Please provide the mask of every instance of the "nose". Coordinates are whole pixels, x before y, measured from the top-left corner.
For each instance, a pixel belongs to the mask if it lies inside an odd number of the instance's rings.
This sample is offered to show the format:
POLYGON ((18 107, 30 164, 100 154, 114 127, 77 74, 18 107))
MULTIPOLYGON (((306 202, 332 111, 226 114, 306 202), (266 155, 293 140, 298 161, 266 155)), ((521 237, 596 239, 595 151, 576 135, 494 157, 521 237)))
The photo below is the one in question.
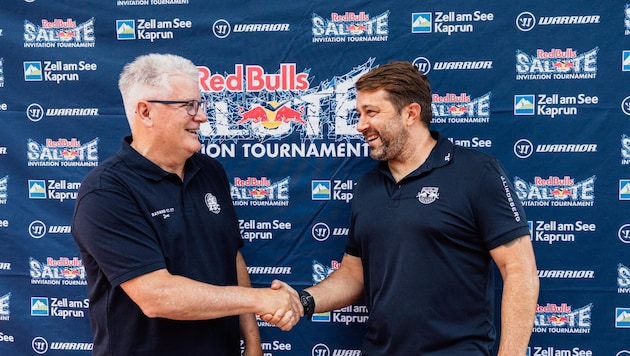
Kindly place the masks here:
POLYGON ((203 123, 207 121, 208 119, 207 114, 205 109, 200 108, 197 113, 194 117, 193 119, 198 122, 203 123))
POLYGON ((368 122, 368 121, 365 115, 363 115, 360 113, 358 113, 359 117, 359 119, 356 126, 356 130, 360 133, 363 133, 369 127, 368 122))

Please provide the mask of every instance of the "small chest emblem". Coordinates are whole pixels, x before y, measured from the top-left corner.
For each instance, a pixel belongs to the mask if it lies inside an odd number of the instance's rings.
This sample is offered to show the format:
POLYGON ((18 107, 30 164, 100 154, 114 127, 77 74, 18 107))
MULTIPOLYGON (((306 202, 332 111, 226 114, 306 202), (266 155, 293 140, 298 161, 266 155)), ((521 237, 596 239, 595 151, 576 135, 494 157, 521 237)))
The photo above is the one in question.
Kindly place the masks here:
POLYGON ((219 214, 221 210, 221 208, 216 197, 212 194, 210 193, 206 193, 205 198, 205 203, 209 210, 215 214, 219 214))
POLYGON ((416 197, 417 197, 420 203, 425 204, 430 204, 439 199, 439 188, 437 187, 423 187, 420 192, 419 191, 416 197))

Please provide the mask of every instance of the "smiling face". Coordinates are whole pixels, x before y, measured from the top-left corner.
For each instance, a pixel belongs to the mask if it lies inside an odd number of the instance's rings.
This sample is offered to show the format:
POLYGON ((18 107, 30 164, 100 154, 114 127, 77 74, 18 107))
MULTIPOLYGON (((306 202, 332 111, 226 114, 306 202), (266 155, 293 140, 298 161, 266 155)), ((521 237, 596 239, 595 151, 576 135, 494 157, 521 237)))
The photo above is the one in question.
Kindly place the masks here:
POLYGON ((198 136, 198 131, 201 124, 207 120, 206 112, 201 106, 194 116, 189 115, 186 102, 193 100, 200 101, 200 94, 197 81, 189 75, 178 74, 168 76, 168 82, 162 85, 155 85, 145 89, 142 94, 147 96, 136 102, 134 116, 130 121, 133 140, 131 146, 143 156, 166 171, 177 174, 183 177, 185 162, 196 152, 200 150, 201 146, 198 136), (182 101, 182 103, 172 103, 175 101, 182 101), (155 101, 170 101, 168 103, 155 101))
MULTIPOLYGON (((156 115, 151 115, 154 122, 152 130, 153 140, 155 147, 159 147, 163 154, 173 157, 180 157, 184 160, 200 149, 201 147, 198 136, 198 130, 201 123, 207 121, 207 117, 205 112, 201 107, 195 116, 190 116, 187 112, 186 103, 176 104, 149 103, 152 112, 156 115)), ((168 79, 172 89, 171 93, 164 93, 165 98, 154 98, 157 100, 169 100, 178 101, 201 100, 197 82, 188 76, 180 75, 173 75, 168 79)))
POLYGON ((357 130, 362 133, 370 148, 370 155, 373 159, 385 161, 397 160, 401 159, 409 139, 409 133, 404 124, 401 113, 397 111, 394 106, 388 98, 387 92, 383 90, 375 91, 361 91, 357 92, 356 106, 359 117, 359 121, 357 125, 357 130))

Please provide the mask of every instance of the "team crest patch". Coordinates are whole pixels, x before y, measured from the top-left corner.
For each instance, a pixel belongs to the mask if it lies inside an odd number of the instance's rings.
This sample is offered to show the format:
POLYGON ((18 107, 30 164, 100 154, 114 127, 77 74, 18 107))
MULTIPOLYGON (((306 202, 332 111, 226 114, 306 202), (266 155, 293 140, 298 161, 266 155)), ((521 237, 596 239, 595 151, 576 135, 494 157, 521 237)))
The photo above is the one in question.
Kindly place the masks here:
POLYGON ((420 203, 424 204, 428 204, 432 203, 436 200, 439 199, 439 188, 437 187, 423 187, 419 193, 418 191, 417 197, 420 203))
POLYGON ((210 193, 206 193, 205 197, 205 201, 206 205, 210 211, 216 214, 220 213, 221 209, 220 205, 218 203, 217 199, 214 195, 210 193))

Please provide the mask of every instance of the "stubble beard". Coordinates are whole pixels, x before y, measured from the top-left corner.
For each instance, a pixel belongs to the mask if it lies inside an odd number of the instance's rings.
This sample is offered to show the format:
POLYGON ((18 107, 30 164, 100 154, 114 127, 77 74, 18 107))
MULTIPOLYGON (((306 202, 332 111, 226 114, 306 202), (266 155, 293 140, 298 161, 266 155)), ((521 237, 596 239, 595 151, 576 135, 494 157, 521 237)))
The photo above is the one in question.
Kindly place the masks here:
POLYGON ((376 160, 383 161, 389 161, 398 157, 399 157, 405 147, 406 142, 408 141, 409 135, 408 131, 403 126, 399 120, 392 120, 391 123, 379 132, 379 139, 381 142, 381 146, 377 148, 372 148, 370 152, 370 157, 376 160))

